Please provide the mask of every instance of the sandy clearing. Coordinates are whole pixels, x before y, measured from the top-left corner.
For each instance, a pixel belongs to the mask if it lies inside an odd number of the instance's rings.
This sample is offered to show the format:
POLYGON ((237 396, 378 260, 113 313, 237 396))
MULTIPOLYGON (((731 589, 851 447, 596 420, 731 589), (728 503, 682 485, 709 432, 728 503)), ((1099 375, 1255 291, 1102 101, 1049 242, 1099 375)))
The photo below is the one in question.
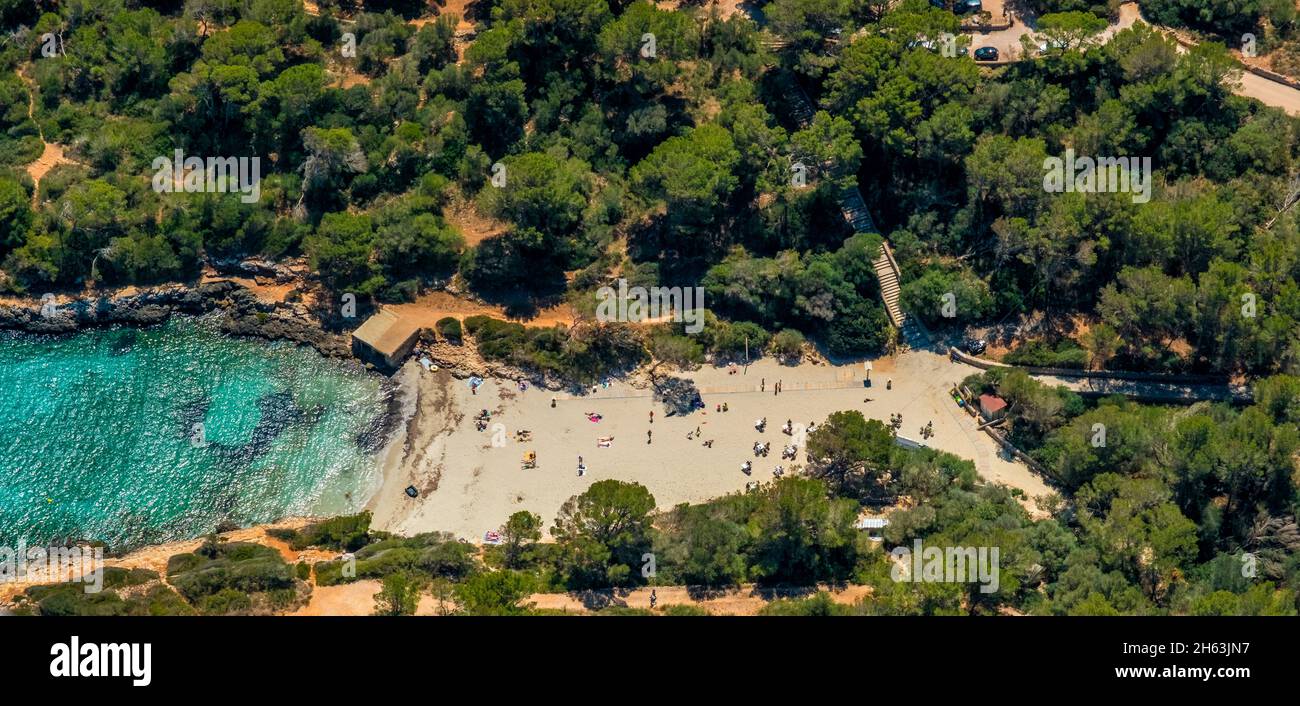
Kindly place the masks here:
POLYGON ((485 315, 500 319, 518 321, 530 326, 572 325, 575 316, 569 306, 563 304, 541 309, 534 317, 524 320, 510 317, 503 306, 474 302, 444 291, 433 291, 420 295, 414 302, 384 305, 385 309, 392 311, 420 328, 433 328, 438 320, 450 316, 462 321, 469 316, 485 315))

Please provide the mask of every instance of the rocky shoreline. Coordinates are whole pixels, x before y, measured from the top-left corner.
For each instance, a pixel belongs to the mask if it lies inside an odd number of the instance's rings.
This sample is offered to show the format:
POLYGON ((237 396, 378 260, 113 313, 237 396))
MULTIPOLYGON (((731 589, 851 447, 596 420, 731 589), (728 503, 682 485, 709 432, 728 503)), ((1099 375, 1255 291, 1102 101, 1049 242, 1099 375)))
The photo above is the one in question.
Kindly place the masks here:
POLYGON ((219 327, 229 335, 287 341, 311 347, 324 356, 338 358, 352 358, 350 339, 346 334, 331 333, 301 304, 264 302, 245 286, 230 280, 217 280, 193 286, 168 285, 117 296, 76 297, 69 301, 59 301, 48 298, 22 304, 0 305, 0 330, 14 330, 39 334, 70 334, 86 328, 117 325, 144 327, 163 323, 175 314, 196 315, 220 313, 219 327))
MULTIPOLYGON (((261 299, 249 288, 234 280, 220 279, 195 285, 169 284, 123 294, 53 299, 30 299, 16 303, 0 304, 0 330, 13 330, 36 334, 65 335, 89 328, 115 326, 147 327, 164 323, 173 315, 203 316, 217 314, 220 331, 229 335, 290 342, 311 347, 325 357, 355 360, 369 370, 375 367, 354 357, 349 332, 334 333, 324 327, 320 318, 299 302, 269 302, 261 299)), ((428 356, 432 363, 462 379, 474 376, 526 380, 551 390, 573 388, 573 384, 549 374, 535 374, 504 363, 484 360, 471 342, 455 343, 439 340, 425 329, 416 357, 428 356)))

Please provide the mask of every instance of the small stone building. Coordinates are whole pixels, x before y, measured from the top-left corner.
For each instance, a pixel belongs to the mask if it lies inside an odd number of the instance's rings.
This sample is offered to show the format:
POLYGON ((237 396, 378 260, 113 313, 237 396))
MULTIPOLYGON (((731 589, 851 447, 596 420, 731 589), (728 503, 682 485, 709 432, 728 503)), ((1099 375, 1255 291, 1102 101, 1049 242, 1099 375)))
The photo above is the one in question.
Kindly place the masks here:
POLYGON ((411 352, 419 338, 420 328, 400 316, 386 309, 380 309, 352 333, 352 353, 362 360, 387 369, 396 369, 411 352))

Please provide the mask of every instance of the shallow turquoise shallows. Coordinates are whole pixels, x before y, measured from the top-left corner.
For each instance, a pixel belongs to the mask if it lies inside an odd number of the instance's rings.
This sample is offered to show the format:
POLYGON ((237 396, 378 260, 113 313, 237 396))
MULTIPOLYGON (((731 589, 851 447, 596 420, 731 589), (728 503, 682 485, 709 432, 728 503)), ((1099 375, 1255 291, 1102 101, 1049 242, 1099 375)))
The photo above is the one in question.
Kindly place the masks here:
POLYGON ((0 332, 0 546, 13 546, 22 538, 30 545, 64 538, 102 541, 116 549, 198 536, 227 522, 245 525, 292 515, 332 515, 357 510, 379 482, 376 455, 381 439, 387 394, 376 376, 294 345, 228 338, 204 320, 177 319, 155 329, 97 329, 62 338, 0 332))

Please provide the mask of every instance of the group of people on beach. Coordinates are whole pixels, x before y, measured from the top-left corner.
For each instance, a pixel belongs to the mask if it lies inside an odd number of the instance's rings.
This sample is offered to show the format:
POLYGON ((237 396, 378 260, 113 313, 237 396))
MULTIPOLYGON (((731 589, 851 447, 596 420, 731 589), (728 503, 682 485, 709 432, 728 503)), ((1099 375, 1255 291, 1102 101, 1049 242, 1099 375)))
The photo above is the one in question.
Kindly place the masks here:
MULTIPOLYGON (((712 449, 715 439, 703 439, 703 428, 698 425, 686 434, 687 441, 699 439, 704 447, 712 449)), ((760 440, 754 441, 753 450, 756 457, 768 457, 772 442, 760 440)), ((796 460, 799 446, 792 442, 783 445, 781 460, 796 460)), ((483 409, 475 417, 476 428, 481 432, 487 428, 491 415, 488 409, 483 409)), ((590 423, 601 423, 604 415, 595 411, 587 411, 582 414, 590 423)), ((614 436, 596 437, 597 448, 608 448, 612 446, 614 436)), ((585 476, 588 468, 582 455, 577 455, 577 476, 585 476)), ((762 416, 753 423, 759 434, 766 433, 767 418, 762 416)), ((785 435, 794 436, 795 432, 793 420, 787 419, 781 430, 785 435)), ((515 441, 530 441, 532 437, 531 431, 521 430, 515 433, 515 441)), ((536 454, 530 451, 526 456, 524 466, 528 468, 536 468, 536 454)), ((753 462, 747 459, 740 468, 744 474, 752 476, 753 462)), ((729 411, 729 403, 723 402, 715 405, 715 412, 722 413, 729 411)), ((784 473, 784 465, 777 465, 773 470, 773 475, 779 479, 784 473)), ((481 379, 471 379, 470 385, 472 392, 483 383, 481 379)), ((774 394, 779 395, 784 381, 777 380, 773 387, 774 394)), ((653 429, 649 428, 646 435, 646 444, 653 444, 653 429)), ((647 413, 648 424, 653 425, 655 414, 654 409, 647 413)), ((527 383, 522 381, 518 383, 518 391, 523 392, 528 389, 527 383)), ((932 435, 932 424, 922 431, 922 436, 932 435)), ((766 378, 761 378, 760 391, 766 391, 766 378)), ((902 417, 898 414, 897 419, 891 418, 891 425, 898 425, 902 417)), ((557 408, 557 399, 552 397, 549 404, 553 408, 557 408)), ((816 425, 810 421, 806 431, 812 431, 816 425)), ((747 489, 758 483, 754 481, 747 485, 747 489)), ((737 373, 733 363, 731 374, 737 373)))
MULTIPOLYGON (((756 457, 766 457, 770 451, 771 442, 756 440, 752 448, 756 457)), ((798 447, 794 442, 784 446, 782 454, 782 460, 788 459, 793 460, 797 457, 798 447)), ((755 421, 755 429, 760 433, 765 432, 767 423, 766 416, 755 421)), ((741 471, 746 475, 752 475, 753 465, 749 459, 741 463, 741 471)), ((782 428, 782 433, 793 436, 794 429, 792 420, 788 419, 782 428)), ((783 465, 777 465, 773 470, 773 475, 778 478, 782 477, 785 470, 783 465)), ((809 422, 809 430, 815 426, 815 422, 809 422)), ((747 482, 746 489, 750 490, 750 484, 747 482)))

